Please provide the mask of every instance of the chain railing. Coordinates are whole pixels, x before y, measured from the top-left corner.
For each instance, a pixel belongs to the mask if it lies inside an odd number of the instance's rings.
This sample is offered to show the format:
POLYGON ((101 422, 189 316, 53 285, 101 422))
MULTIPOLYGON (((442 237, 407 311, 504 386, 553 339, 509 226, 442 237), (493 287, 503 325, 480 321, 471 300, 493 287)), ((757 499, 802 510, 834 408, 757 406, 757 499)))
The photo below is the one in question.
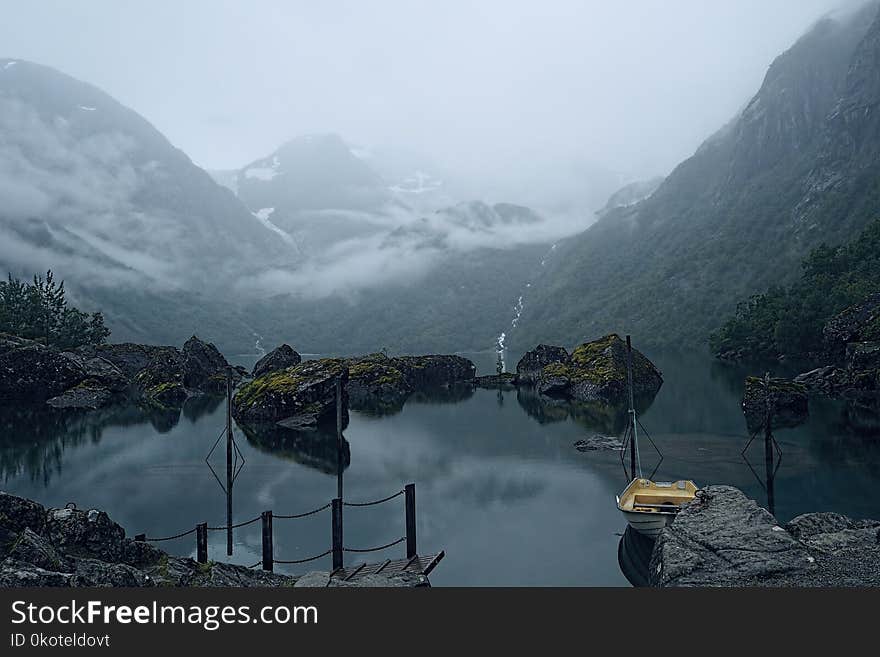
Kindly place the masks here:
POLYGON ((273 572, 275 564, 284 565, 293 565, 307 563, 331 555, 334 571, 341 569, 344 563, 343 557, 344 553, 370 553, 385 550, 400 544, 406 541, 406 559, 412 559, 417 556, 415 509, 415 484, 409 483, 401 490, 383 498, 366 502, 345 502, 340 498, 333 499, 324 505, 306 512, 293 514, 274 514, 271 510, 262 512, 259 516, 231 525, 210 526, 206 523, 200 523, 192 529, 166 537, 150 537, 143 533, 135 536, 135 541, 148 542, 161 542, 179 539, 195 533, 197 561, 205 564, 208 559, 208 531, 229 531, 262 521, 262 560, 250 566, 252 568, 262 565, 263 570, 273 572), (401 496, 405 496, 405 535, 388 543, 374 547, 364 548, 345 547, 343 541, 343 507, 367 507, 382 504, 401 496), (327 509, 331 509, 331 547, 323 553, 299 559, 291 560, 275 559, 274 554, 273 520, 277 519, 282 520, 295 520, 315 515, 327 509))

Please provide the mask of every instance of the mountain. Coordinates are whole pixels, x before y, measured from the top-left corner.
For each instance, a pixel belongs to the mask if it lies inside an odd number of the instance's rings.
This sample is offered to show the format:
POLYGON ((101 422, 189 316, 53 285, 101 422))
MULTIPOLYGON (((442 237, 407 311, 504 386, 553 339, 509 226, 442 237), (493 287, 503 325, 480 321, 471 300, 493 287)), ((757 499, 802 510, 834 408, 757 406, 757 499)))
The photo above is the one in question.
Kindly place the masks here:
POLYGON ((215 319, 200 328, 207 331, 226 322, 219 301, 236 281, 268 266, 291 262, 292 254, 229 190, 220 187, 146 120, 98 89, 47 67, 21 60, 0 59, 0 236, 0 269, 26 278, 50 268, 68 281, 68 293, 84 309, 104 309, 115 338, 178 342, 189 335, 191 317, 204 312, 215 319), (217 312, 207 312, 212 299, 218 299, 217 312))
POLYGON ((649 179, 638 181, 627 184, 610 196, 603 208, 597 212, 597 216, 601 217, 618 208, 624 208, 632 206, 650 197, 664 181, 663 177, 657 177, 649 179))
POLYGON ((857 235, 878 212, 880 197, 880 25, 876 1, 847 16, 823 19, 771 64, 761 87, 742 112, 675 169, 650 197, 634 205, 613 209, 583 233, 562 242, 547 269, 526 295, 520 326, 509 338, 512 344, 527 346, 541 340, 565 345, 613 330, 632 333, 639 345, 706 345, 707 336, 735 309, 737 301, 775 284, 788 284, 799 276, 799 262, 821 243, 841 243, 857 235))

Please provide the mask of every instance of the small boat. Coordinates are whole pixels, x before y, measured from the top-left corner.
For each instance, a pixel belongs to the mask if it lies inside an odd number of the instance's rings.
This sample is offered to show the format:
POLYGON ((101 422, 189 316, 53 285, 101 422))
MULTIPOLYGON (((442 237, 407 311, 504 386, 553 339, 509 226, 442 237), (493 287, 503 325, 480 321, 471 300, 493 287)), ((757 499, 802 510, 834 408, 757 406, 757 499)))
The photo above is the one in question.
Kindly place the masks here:
POLYGON ((694 499, 698 489, 692 480, 681 480, 674 482, 656 482, 642 476, 641 466, 638 444, 638 430, 639 426, 634 405, 631 339, 627 334, 627 368, 629 395, 629 414, 632 422, 628 427, 631 462, 631 475, 633 479, 616 498, 617 506, 632 529, 647 537, 656 538, 664 527, 671 524, 682 505, 694 499))
POLYGON ((656 538, 662 529, 673 521, 681 506, 694 499, 698 488, 691 480, 681 480, 674 482, 655 482, 641 477, 632 481, 617 498, 617 506, 632 529, 648 537, 656 538))

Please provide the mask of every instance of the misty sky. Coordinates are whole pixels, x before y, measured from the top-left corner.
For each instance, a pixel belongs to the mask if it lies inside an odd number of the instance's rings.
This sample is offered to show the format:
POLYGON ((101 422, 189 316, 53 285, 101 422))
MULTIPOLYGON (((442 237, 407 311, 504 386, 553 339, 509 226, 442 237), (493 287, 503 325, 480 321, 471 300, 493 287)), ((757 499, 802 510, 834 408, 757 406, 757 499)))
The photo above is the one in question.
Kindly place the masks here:
POLYGON ((473 0, 358 2, 120 0, 3 2, 0 24, 0 56, 34 60, 93 83, 144 115, 197 163, 208 168, 238 167, 270 152, 284 140, 298 134, 331 131, 362 145, 386 145, 422 152, 462 170, 501 169, 523 159, 543 163, 579 159, 633 175, 665 173, 736 112, 757 89, 769 63, 822 15, 847 0, 634 0, 630 2, 473 0))

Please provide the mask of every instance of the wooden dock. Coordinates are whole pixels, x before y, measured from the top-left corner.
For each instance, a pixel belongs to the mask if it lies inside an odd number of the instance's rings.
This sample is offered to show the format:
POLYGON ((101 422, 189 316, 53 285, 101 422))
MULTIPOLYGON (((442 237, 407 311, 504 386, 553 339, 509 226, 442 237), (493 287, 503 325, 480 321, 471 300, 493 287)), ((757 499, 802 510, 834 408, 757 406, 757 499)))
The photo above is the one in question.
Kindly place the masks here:
POLYGON ((426 555, 417 555, 411 558, 395 559, 388 559, 383 562, 369 564, 365 563, 336 569, 330 575, 331 579, 335 579, 350 582, 365 578, 372 575, 392 576, 398 574, 417 574, 427 577, 430 573, 445 556, 445 551, 440 551, 439 553, 426 555))

